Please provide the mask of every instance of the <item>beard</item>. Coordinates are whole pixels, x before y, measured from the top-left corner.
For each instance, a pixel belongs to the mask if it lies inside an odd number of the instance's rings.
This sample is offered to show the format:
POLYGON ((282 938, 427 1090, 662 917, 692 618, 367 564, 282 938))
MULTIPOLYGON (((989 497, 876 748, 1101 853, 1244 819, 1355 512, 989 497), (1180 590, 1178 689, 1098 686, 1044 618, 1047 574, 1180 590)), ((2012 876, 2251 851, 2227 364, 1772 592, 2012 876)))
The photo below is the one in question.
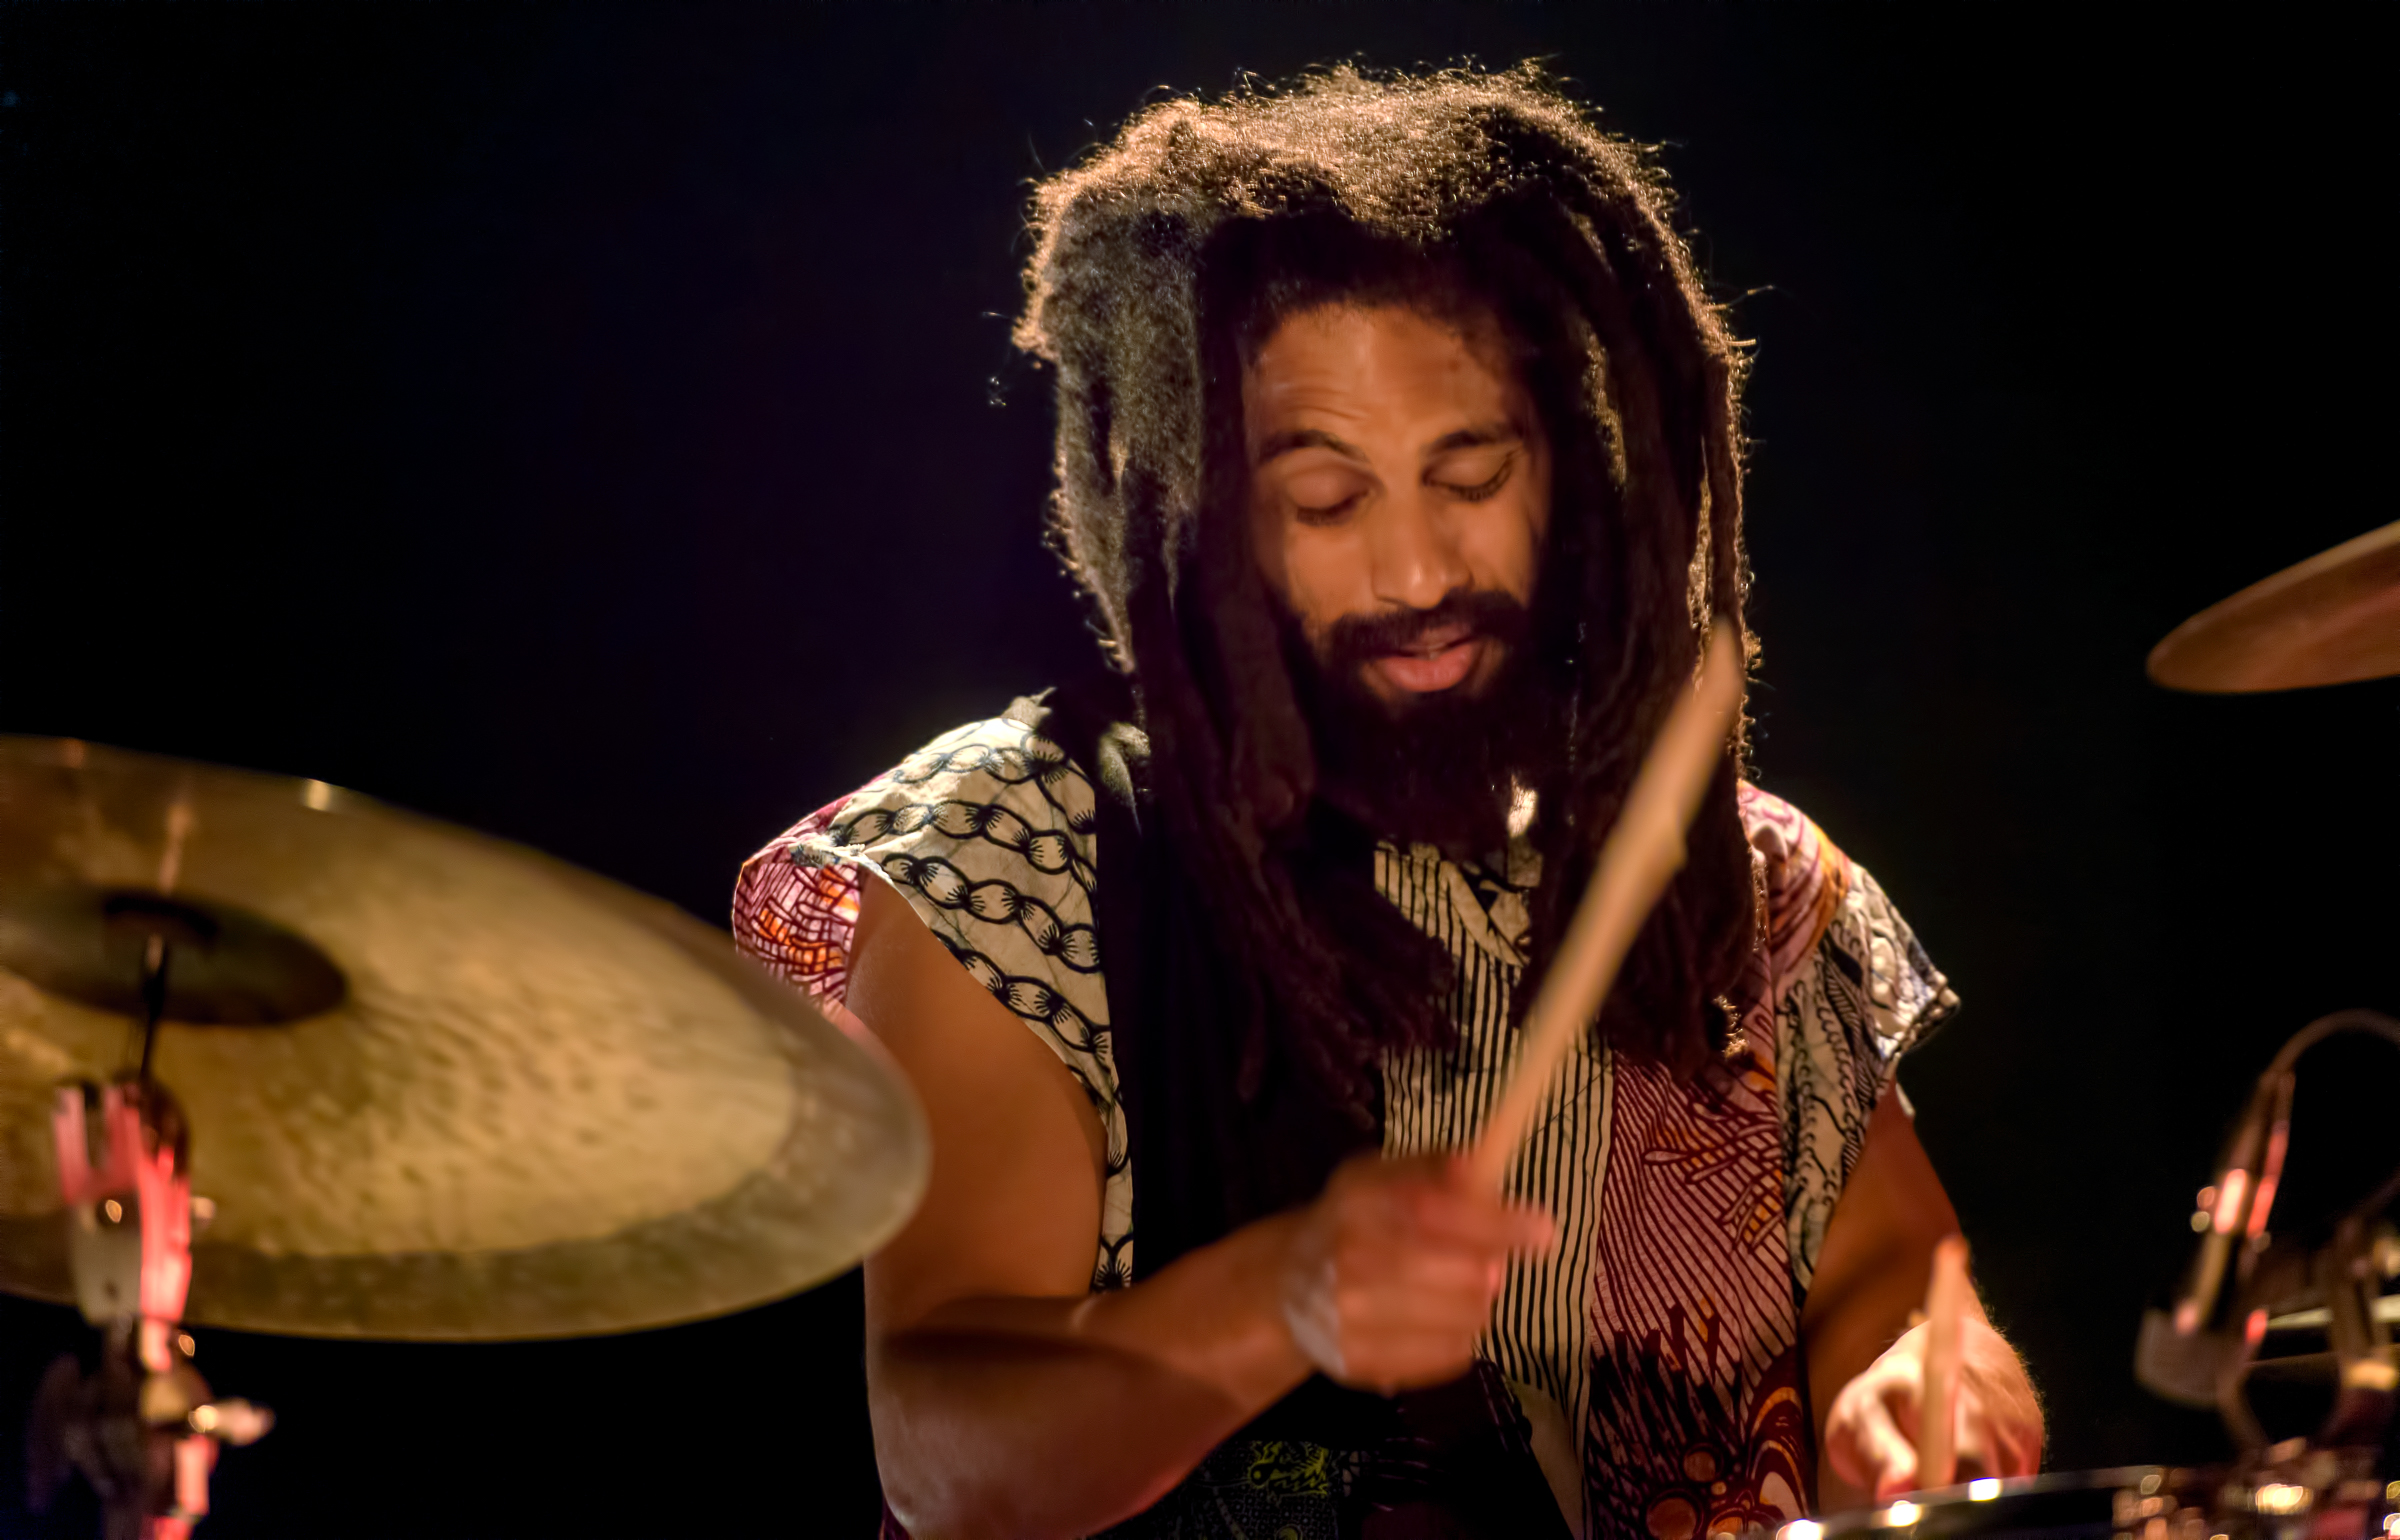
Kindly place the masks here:
POLYGON ((1288 611, 1283 616, 1287 659, 1317 755, 1318 798, 1396 844, 1429 843, 1458 858, 1481 858, 1506 848, 1511 803, 1558 741, 1555 699, 1531 652, 1534 628, 1528 607, 1503 592, 1460 589, 1430 609, 1340 618, 1314 646, 1288 611), (1479 687, 1471 682, 1394 703, 1377 696, 1365 682, 1365 669, 1377 658, 1408 650, 1435 628, 1462 624, 1499 647, 1499 665, 1479 687))

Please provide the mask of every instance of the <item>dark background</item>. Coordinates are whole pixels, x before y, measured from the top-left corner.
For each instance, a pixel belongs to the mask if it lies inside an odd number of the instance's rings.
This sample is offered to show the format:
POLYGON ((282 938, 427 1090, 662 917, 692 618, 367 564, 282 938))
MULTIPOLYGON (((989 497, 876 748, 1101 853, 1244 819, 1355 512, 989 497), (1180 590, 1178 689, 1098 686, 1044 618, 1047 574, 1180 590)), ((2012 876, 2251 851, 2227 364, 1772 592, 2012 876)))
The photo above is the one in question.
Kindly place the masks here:
MULTIPOLYGON (((2188 1251, 2185 1214, 2246 1083, 2286 1033, 2328 1008, 2400 1005, 2392 816, 2400 689, 2387 682, 2250 700, 2170 697, 2142 680, 2145 650, 2185 614, 2388 518, 2383 247, 2394 138, 2382 14, 1782 6, 1771 10, 1214 4, 1203 6, 14 5, 0 11, 0 731, 66 735, 324 779, 539 846, 717 919, 744 854, 935 732, 1084 665, 1089 641, 1036 535, 1047 475, 1048 383, 1008 349, 1026 179, 1066 163, 1159 88, 1208 89, 1349 56, 1380 65, 1547 56, 1626 132, 1664 145, 1705 265, 1757 347, 1749 517, 1764 654, 1758 768, 1880 876, 1969 1004, 1906 1072, 1993 1307, 2046 1390, 2056 1466, 2213 1456, 2213 1420, 2151 1401, 2128 1372, 2134 1320, 2188 1251)), ((873 1508, 853 1278, 744 1317, 602 1342, 443 1348, 314 1343, 200 1331, 202 1369, 283 1413, 272 1438, 223 1462, 206 1536, 863 1534, 873 1508)), ((2390 1157, 2392 1064, 2331 1051, 2304 1089, 2291 1213, 2323 1206, 2390 1157)), ((18 1424, 42 1364, 87 1337, 70 1311, 0 1301, 0 1534, 91 1533, 89 1504, 40 1522, 20 1513, 18 1424)))

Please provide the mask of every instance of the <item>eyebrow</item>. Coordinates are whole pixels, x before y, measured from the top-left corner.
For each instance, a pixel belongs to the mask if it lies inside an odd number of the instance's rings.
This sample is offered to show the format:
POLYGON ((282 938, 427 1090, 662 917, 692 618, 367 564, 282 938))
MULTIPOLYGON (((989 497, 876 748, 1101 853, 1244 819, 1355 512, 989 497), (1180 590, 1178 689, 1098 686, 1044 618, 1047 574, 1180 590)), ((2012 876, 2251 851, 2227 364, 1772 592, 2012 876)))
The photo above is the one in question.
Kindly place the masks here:
POLYGON ((1524 435, 1518 427, 1506 420, 1467 427, 1446 435, 1430 446, 1428 453, 1436 455, 1458 449, 1520 443, 1524 435))
POLYGON ((1269 435, 1260 445, 1256 463, 1262 466, 1281 456, 1305 448, 1325 448, 1355 462, 1364 463, 1366 458, 1363 452, 1332 434, 1316 429, 1291 429, 1269 435))
MULTIPOLYGON (((1262 466, 1283 455, 1305 448, 1324 448, 1355 462, 1364 463, 1367 455, 1335 435, 1319 429, 1301 428, 1274 433, 1261 442, 1256 463, 1262 466)), ((1514 424, 1502 421, 1466 427, 1445 435, 1428 447, 1427 454, 1438 455, 1460 449, 1522 442, 1523 434, 1514 424)))

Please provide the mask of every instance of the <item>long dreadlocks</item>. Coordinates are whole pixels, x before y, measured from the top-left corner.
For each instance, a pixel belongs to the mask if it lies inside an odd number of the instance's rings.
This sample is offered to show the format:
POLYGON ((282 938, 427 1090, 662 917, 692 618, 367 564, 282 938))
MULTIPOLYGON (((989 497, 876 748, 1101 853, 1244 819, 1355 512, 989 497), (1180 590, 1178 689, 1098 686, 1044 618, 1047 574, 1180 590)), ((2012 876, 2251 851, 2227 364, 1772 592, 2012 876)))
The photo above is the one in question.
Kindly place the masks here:
MULTIPOLYGON (((1670 198, 1658 169, 1528 67, 1370 79, 1344 68, 1213 102, 1173 99, 1147 109, 1080 165, 1039 185, 1018 344, 1057 369, 1056 549, 1096 607, 1106 649, 1133 682, 1152 751, 1152 794, 1248 1007, 1241 1077, 1253 1087, 1269 1057, 1284 1053, 1339 1104, 1367 1117, 1380 1052, 1447 1042, 1446 958, 1373 891, 1368 832, 1348 827, 1317 798, 1317 761, 1248 532, 1240 395, 1244 358, 1284 315, 1340 298, 1486 311, 1507 334, 1554 450, 1553 515, 1533 647, 1560 700, 1556 747, 1531 766, 1544 877, 1534 896, 1531 994, 1653 734, 1696 666, 1698 628, 1712 612, 1742 626, 1738 401, 1743 358, 1669 222, 1670 198)), ((1739 744, 1721 765, 1690 841, 1690 860, 1640 937, 1600 1025, 1615 1046, 1691 1069, 1725 1030, 1712 999, 1733 986, 1754 931, 1750 861, 1735 802, 1739 744)))

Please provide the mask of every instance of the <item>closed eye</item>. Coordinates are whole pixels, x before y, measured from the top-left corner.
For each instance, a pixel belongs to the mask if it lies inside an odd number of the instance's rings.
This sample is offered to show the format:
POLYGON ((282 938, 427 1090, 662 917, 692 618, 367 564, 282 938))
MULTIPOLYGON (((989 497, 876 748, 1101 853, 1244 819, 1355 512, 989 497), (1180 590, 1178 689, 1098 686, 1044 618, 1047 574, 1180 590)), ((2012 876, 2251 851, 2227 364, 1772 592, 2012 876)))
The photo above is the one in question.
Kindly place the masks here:
POLYGON ((1364 493, 1354 493, 1335 503, 1319 506, 1294 506, 1294 517, 1303 525, 1320 526, 1338 523, 1357 506, 1364 493))
POLYGON ((1516 457, 1510 456, 1487 479, 1472 485, 1464 485, 1433 479, 1430 484, 1456 498, 1468 502, 1484 501, 1495 495, 1507 482, 1513 473, 1516 457))

